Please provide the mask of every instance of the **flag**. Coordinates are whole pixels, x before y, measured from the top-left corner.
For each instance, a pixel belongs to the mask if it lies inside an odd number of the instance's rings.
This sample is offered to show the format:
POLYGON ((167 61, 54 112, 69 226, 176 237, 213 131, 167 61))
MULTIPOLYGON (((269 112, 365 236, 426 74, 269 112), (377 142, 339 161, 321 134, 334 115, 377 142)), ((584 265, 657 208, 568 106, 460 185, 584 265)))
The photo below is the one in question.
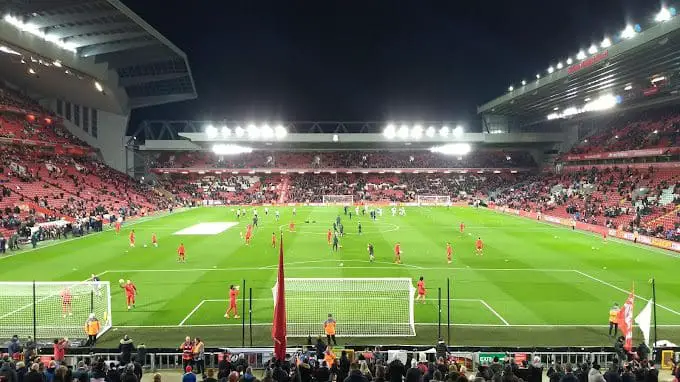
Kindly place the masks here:
POLYGON ((282 233, 279 245, 280 250, 279 255, 278 276, 276 288, 275 304, 272 331, 272 337, 274 341, 274 354, 277 360, 285 360, 287 341, 287 329, 285 301, 284 268, 283 234, 282 233))
POLYGON ((651 323, 653 303, 655 303, 650 299, 647 304, 643 309, 637 316, 634 321, 639 327, 644 336, 645 344, 649 346, 651 323))
POLYGON ((633 326, 633 314, 635 294, 634 293, 634 286, 623 306, 619 311, 617 318, 619 328, 624 335, 625 339, 624 348, 630 352, 632 348, 633 326))

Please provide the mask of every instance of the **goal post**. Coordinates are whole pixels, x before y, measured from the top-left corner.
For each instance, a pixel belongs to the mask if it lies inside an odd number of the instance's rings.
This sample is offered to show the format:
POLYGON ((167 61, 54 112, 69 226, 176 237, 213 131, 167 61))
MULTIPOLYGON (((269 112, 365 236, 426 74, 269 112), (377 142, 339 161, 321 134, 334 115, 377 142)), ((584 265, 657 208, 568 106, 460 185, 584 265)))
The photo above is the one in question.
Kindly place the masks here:
POLYGON ((109 282, 35 282, 0 282, 0 338, 10 338, 14 335, 24 338, 28 336, 34 336, 36 341, 43 342, 51 342, 56 338, 66 337, 76 343, 86 338, 84 327, 90 315, 94 314, 99 321, 101 327, 99 336, 112 327, 111 306, 111 290, 109 282))
POLYGON ((322 200, 323 204, 340 205, 353 205, 354 201, 354 195, 323 195, 322 200))
POLYGON ((449 195, 417 195, 417 205, 423 205, 428 206, 426 205, 437 206, 446 206, 451 204, 451 199, 449 195))
MULTIPOLYGON (((415 289, 412 284, 412 280, 408 278, 286 278, 285 282, 285 292, 287 323, 287 334, 292 337, 302 337, 324 335, 323 324, 331 313, 337 322, 336 330, 338 336, 359 337, 415 336, 414 307, 415 289)), ((276 284, 272 290, 276 304, 276 284)))

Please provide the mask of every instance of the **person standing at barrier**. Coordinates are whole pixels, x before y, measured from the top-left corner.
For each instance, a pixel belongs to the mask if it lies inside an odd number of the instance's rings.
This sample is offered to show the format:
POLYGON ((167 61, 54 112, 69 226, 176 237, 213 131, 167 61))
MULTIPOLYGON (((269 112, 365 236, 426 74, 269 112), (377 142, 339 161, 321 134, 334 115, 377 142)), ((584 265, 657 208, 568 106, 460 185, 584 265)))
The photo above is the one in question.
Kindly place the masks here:
POLYGON ((182 344, 180 344, 179 349, 182 353, 182 363, 183 369, 185 369, 192 364, 193 360, 193 351, 194 345, 189 336, 187 336, 182 344))
POLYGON ((200 337, 196 337, 194 341, 194 345, 193 349, 195 372, 197 374, 201 374, 203 379, 207 378, 206 377, 205 372, 205 347, 200 337))
POLYGON ((100 330, 100 323, 96 317, 94 313, 91 313, 88 318, 85 324, 85 331, 88 338, 84 346, 89 346, 91 350, 95 345, 97 340, 97 336, 100 330))
POLYGON ((333 317, 329 312, 327 320, 324 323, 324 330, 327 338, 327 342, 330 348, 331 342, 333 345, 337 345, 336 336, 336 327, 337 323, 335 319, 333 317))
POLYGON ((618 314, 620 309, 618 304, 616 302, 611 309, 609 311, 609 336, 616 336, 618 331, 618 314))

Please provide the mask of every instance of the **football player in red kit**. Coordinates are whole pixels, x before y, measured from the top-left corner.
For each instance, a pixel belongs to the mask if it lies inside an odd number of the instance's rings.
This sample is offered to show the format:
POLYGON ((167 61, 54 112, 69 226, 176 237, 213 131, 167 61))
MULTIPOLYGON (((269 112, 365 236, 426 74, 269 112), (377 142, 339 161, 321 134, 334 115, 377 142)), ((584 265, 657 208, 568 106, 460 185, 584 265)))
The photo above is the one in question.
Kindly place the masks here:
POLYGON ((401 243, 397 242, 394 248, 394 262, 397 264, 401 264, 401 255, 402 251, 401 250, 400 244, 401 243))
POLYGON ((239 291, 239 285, 230 285, 229 296, 229 307, 224 316, 226 318, 230 318, 230 314, 233 310, 235 320, 236 319, 240 318, 238 314, 237 302, 239 291))
POLYGON ((447 263, 449 263, 449 265, 452 261, 452 256, 453 252, 451 244, 448 241, 446 245, 446 249, 447 263))
POLYGON ((459 227, 460 233, 464 233, 465 226, 463 222, 461 222, 459 227))
POLYGON ((127 309, 130 310, 130 309, 135 307, 135 299, 137 292, 136 286, 130 281, 132 280, 127 280, 125 284, 121 286, 125 291, 126 297, 127 309))
POLYGON ((64 288, 60 293, 62 301, 62 311, 64 319, 67 315, 72 315, 72 305, 71 307, 72 300, 72 296, 68 288, 64 288))
POLYGON ((130 247, 135 247, 135 233, 132 229, 129 235, 129 243, 130 247))
POLYGON ((475 243, 476 249, 476 254, 480 256, 484 255, 483 254, 484 243, 483 242, 479 236, 475 243))
POLYGON ((271 243, 273 248, 277 247, 276 246, 277 241, 276 236, 274 231, 272 234, 271 243))
POLYGON ((155 232, 151 234, 153 235, 152 236, 151 240, 152 244, 154 247, 158 247, 158 245, 157 236, 155 232))
POLYGON ((184 243, 180 243, 177 250, 178 257, 177 261, 182 263, 186 262, 185 253, 185 248, 183 244, 184 243))
POLYGON ((332 233, 331 229, 328 229, 327 236, 327 242, 329 246, 332 244, 332 233))

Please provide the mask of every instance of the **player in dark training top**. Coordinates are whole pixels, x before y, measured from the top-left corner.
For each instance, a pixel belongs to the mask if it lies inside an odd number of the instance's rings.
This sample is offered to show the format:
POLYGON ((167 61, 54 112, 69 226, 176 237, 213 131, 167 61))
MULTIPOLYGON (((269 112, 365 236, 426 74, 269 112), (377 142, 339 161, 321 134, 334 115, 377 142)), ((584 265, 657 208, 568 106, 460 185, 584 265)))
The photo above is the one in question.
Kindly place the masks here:
POLYGON ((369 261, 372 263, 374 260, 374 248, 372 244, 370 243, 369 243, 367 248, 369 256, 369 261))

